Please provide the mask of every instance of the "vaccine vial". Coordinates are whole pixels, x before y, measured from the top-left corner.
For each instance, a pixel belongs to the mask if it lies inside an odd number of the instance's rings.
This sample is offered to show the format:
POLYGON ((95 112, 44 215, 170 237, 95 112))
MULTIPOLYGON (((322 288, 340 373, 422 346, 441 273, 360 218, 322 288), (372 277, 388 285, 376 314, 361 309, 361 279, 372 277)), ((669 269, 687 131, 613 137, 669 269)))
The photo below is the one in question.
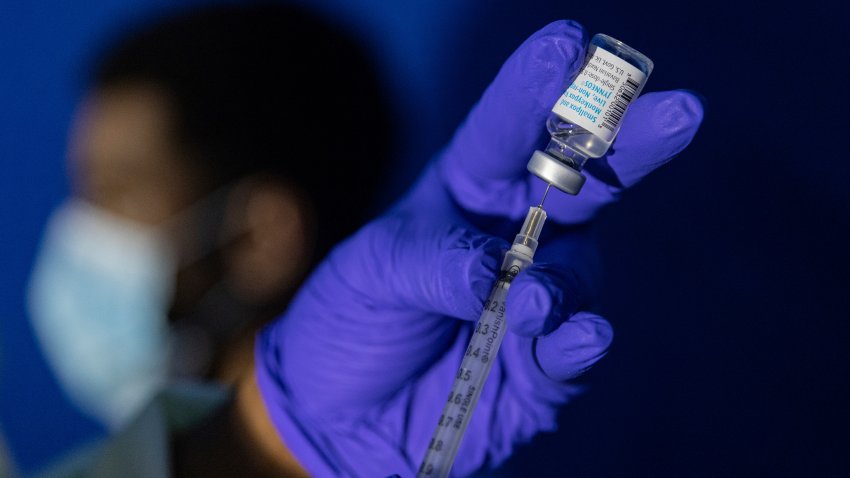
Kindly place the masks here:
POLYGON ((546 125, 551 137, 544 151, 535 151, 528 165, 529 171, 560 190, 572 194, 578 194, 586 178, 580 173, 587 159, 601 157, 606 153, 617 134, 630 104, 641 92, 653 68, 653 62, 644 55, 620 41, 604 34, 597 34, 590 41, 584 66, 575 79, 555 104, 546 125))

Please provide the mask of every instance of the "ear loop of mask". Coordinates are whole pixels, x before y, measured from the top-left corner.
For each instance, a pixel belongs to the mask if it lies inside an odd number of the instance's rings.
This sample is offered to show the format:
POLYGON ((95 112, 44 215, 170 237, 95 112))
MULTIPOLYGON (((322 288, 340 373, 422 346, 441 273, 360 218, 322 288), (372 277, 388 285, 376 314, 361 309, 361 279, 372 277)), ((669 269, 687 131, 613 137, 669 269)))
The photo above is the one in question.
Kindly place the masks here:
POLYGON ((248 231, 247 227, 240 229, 225 226, 227 208, 233 194, 237 194, 239 186, 233 183, 229 183, 216 189, 166 221, 159 226, 163 230, 176 241, 175 250, 178 259, 177 270, 182 270, 198 262, 218 250, 233 242, 248 231))

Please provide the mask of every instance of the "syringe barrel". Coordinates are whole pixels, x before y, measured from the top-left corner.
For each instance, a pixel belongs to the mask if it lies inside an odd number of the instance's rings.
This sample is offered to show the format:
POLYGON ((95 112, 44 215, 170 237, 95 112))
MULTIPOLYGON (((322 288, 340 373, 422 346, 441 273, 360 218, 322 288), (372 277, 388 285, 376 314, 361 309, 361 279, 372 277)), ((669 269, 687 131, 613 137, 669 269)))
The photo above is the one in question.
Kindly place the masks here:
POLYGON ((545 211, 539 207, 531 207, 522 227, 511 248, 505 255, 499 277, 486 301, 480 318, 473 332, 448 398, 417 474, 417 478, 444 478, 448 476, 466 430, 503 339, 507 332, 506 299, 511 282, 523 269, 531 265, 546 215, 545 211))

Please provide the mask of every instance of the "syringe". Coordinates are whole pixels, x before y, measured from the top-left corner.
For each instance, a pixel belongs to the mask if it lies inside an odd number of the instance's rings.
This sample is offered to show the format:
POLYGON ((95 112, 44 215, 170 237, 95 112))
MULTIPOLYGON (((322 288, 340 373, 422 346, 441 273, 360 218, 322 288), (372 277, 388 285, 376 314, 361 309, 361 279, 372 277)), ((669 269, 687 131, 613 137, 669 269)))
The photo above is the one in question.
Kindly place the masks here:
POLYGON ((530 208, 521 230, 506 254, 501 267, 499 276, 484 306, 481 316, 475 328, 434 433, 430 441, 426 455, 416 475, 420 478, 444 478, 448 476, 463 437, 506 332, 506 299, 511 282, 519 272, 532 263, 546 214, 542 207, 546 194, 539 206, 530 208))

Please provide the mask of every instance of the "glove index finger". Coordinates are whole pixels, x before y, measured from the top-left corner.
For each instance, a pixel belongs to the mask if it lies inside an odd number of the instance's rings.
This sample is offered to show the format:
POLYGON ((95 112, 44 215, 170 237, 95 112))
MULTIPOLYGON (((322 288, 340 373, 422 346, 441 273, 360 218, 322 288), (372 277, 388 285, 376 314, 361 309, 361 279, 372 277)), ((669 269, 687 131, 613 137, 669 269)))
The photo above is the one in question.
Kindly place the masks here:
POLYGON ((532 151, 539 146, 545 130, 545 122, 554 104, 578 72, 584 62, 587 37, 582 26, 576 22, 563 20, 551 23, 531 36, 511 55, 458 130, 442 158, 443 175, 453 193, 461 203, 475 202, 475 189, 491 186, 488 181, 512 180, 526 176, 526 165, 532 151))

